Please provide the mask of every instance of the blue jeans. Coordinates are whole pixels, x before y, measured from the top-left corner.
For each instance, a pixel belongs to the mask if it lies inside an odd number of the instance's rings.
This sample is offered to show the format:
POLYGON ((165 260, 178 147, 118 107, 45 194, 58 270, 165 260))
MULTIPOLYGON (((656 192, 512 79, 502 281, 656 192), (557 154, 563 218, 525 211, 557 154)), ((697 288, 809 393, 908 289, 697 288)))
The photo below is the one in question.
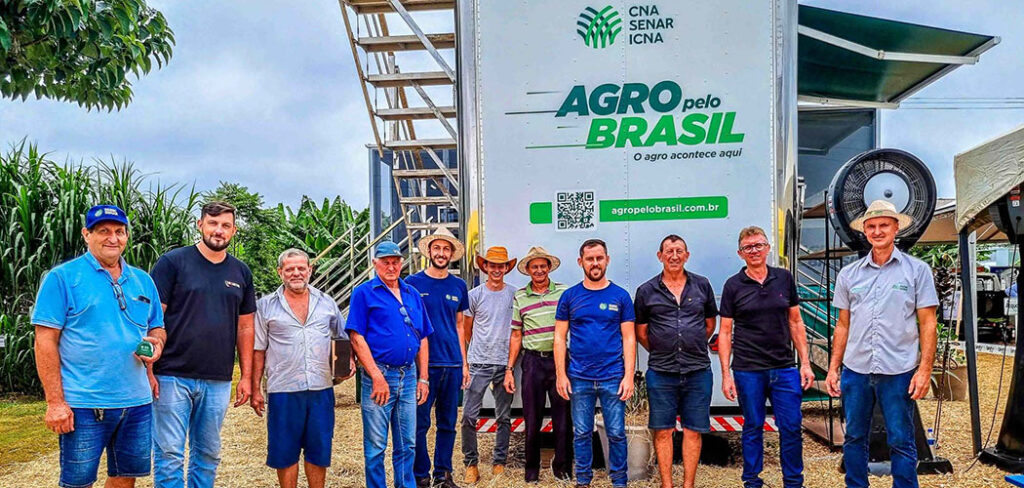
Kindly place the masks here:
POLYGON ((363 371, 361 375, 361 396, 360 401, 363 429, 364 461, 367 488, 387 488, 384 464, 384 456, 387 448, 389 429, 391 430, 393 445, 392 459, 395 476, 394 484, 395 488, 415 488, 412 466, 415 449, 416 405, 416 387, 417 377, 415 365, 395 367, 377 363, 389 386, 390 394, 388 401, 383 405, 378 405, 371 397, 373 386, 371 378, 363 371))
POLYGON ((430 476, 430 459, 427 447, 427 433, 431 425, 430 410, 435 407, 435 419, 437 424, 434 449, 433 476, 438 478, 452 472, 452 458, 456 434, 456 425, 458 420, 459 394, 461 389, 462 373, 461 367, 433 367, 429 368, 429 394, 426 402, 417 406, 416 419, 415 459, 413 470, 415 478, 426 478, 430 476))
POLYGON ((738 400, 744 419, 742 434, 743 472, 742 479, 746 488, 760 488, 764 484, 760 477, 763 467, 763 428, 766 417, 765 400, 771 401, 780 437, 780 462, 783 475, 783 487, 788 488, 802 488, 804 478, 803 474, 801 413, 802 391, 799 370, 794 367, 757 371, 733 371, 738 400))
POLYGON ((150 458, 152 450, 151 433, 152 408, 150 404, 135 407, 104 409, 72 408, 74 430, 59 436, 60 458, 60 471, 59 486, 67 488, 79 488, 91 486, 96 480, 101 456, 105 450, 107 454, 107 472, 109 477, 144 477, 150 474, 150 458))
POLYGON ((843 453, 846 470, 846 484, 848 488, 868 488, 869 439, 874 405, 878 402, 884 417, 891 462, 891 471, 893 478, 893 488, 918 488, 916 467, 917 455, 913 417, 914 402, 910 397, 908 390, 914 370, 899 375, 869 374, 859 374, 845 367, 841 374, 841 388, 846 420, 846 429, 843 453))
POLYGON ((609 445, 609 476, 613 486, 627 486, 627 442, 625 432, 625 404, 619 397, 617 392, 621 379, 594 381, 571 379, 571 395, 572 419, 574 431, 574 443, 576 484, 581 485, 589 485, 593 479, 592 466, 592 438, 594 430, 595 407, 599 399, 609 445))
POLYGON ((189 450, 189 460, 187 482, 189 488, 213 488, 220 459, 221 438, 220 433, 231 395, 231 382, 185 378, 158 375, 159 397, 153 402, 154 484, 156 488, 185 488, 184 458, 187 438, 189 450))

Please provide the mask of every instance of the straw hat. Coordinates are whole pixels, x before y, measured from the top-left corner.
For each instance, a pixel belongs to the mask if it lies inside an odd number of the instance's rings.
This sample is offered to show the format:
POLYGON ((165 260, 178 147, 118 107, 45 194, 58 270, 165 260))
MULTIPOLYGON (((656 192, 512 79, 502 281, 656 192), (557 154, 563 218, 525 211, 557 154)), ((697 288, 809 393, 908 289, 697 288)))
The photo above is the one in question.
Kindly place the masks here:
POLYGON ((476 257, 476 263, 477 267, 483 270, 483 262, 490 262, 494 264, 506 265, 505 275, 506 274, 515 268, 517 260, 516 258, 509 259, 508 253, 506 247, 497 246, 493 246, 488 248, 484 256, 478 255, 476 257))
POLYGON ((910 216, 897 212, 894 205, 890 202, 885 200, 874 200, 868 207, 865 213, 850 223, 850 227, 856 231, 863 232, 865 220, 881 217, 889 217, 897 220, 900 229, 907 229, 914 220, 910 216))
POLYGON ((561 261, 556 257, 549 253, 541 246, 535 246, 530 248, 526 256, 520 259, 517 269, 521 273, 530 277, 530 275, 526 268, 529 263, 534 259, 539 258, 544 258, 548 260, 550 264, 550 271, 553 271, 559 267, 561 261))
POLYGON ((429 257, 429 249, 430 245, 434 240, 441 239, 450 243, 453 248, 453 252, 450 261, 458 261, 464 255, 465 247, 447 228, 439 227, 434 233, 419 240, 417 247, 422 255, 429 257))

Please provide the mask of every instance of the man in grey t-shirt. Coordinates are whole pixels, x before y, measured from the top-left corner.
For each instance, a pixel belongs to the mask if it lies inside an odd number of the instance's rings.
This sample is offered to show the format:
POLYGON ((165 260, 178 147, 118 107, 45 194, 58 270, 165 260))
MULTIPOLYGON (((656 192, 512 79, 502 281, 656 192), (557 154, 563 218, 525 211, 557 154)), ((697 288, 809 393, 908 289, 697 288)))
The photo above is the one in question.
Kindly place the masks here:
POLYGON ((511 329, 512 304, 516 289, 504 282, 504 276, 515 267, 516 259, 509 259, 505 247, 490 247, 484 256, 476 256, 476 264, 486 275, 487 281, 469 291, 469 307, 465 314, 465 340, 469 342, 467 358, 469 374, 468 386, 465 391, 462 427, 462 448, 466 469, 465 482, 474 483, 479 480, 477 443, 476 434, 479 413, 484 395, 490 385, 495 402, 497 432, 494 449, 492 474, 498 475, 504 471, 511 429, 510 416, 512 397, 503 386, 511 329))

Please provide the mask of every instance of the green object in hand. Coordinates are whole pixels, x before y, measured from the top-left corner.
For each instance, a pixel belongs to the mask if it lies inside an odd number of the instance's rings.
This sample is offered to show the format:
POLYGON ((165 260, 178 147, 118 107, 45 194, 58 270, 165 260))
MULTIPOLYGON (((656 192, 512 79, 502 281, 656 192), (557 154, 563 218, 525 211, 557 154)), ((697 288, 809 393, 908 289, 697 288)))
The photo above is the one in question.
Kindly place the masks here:
POLYGON ((153 345, 147 341, 141 341, 137 347, 135 353, 140 356, 145 357, 153 357, 154 353, 153 345))

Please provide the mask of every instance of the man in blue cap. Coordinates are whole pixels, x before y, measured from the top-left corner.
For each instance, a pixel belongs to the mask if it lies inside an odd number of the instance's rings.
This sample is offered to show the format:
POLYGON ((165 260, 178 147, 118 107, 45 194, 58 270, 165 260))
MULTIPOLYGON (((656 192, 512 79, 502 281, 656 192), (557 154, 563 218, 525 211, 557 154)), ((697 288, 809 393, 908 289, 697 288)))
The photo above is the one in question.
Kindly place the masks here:
POLYGON ((350 309, 345 328, 362 368, 361 402, 366 484, 367 488, 383 488, 387 487, 384 460, 390 428, 395 430, 393 450, 394 486, 398 488, 415 488, 414 466, 417 405, 425 402, 428 394, 428 337, 433 331, 419 292, 400 278, 404 259, 397 244, 386 240, 375 248, 373 263, 376 277, 355 288, 350 299, 350 309))
POLYGON ((134 487, 135 478, 149 475, 151 467, 152 396, 147 379, 146 366, 159 358, 166 338, 158 293, 153 281, 147 273, 126 263, 122 256, 129 236, 129 222, 124 210, 112 205, 96 205, 88 211, 82 233, 88 252, 51 270, 43 279, 31 317, 35 330, 36 364, 47 402, 45 421, 47 427, 60 436, 60 487, 90 487, 96 480, 101 455, 106 451, 108 462, 108 487, 134 487))

